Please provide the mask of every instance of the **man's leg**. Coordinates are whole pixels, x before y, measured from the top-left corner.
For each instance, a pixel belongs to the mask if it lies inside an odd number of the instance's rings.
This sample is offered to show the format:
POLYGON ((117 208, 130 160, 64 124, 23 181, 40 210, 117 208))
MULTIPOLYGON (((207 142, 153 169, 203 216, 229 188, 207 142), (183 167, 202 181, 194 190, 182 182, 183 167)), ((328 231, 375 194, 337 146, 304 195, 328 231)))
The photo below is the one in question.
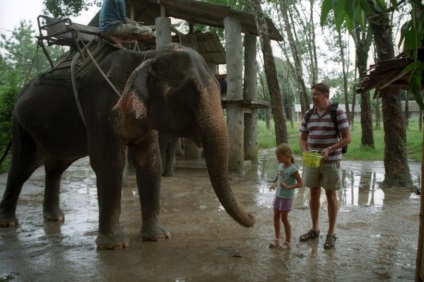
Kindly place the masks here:
POLYGON ((312 222, 312 229, 317 232, 319 231, 319 217, 320 201, 321 187, 310 187, 310 198, 309 202, 311 218, 312 222))
POLYGON ((326 194, 328 205, 328 214, 329 222, 328 235, 334 235, 335 231, 335 226, 337 218, 338 212, 338 202, 337 198, 336 191, 326 190, 326 194))
POLYGON ((114 35, 109 37, 111 42, 114 43, 114 46, 120 48, 124 48, 122 44, 122 39, 118 36, 114 35))
POLYGON ((320 203, 321 187, 315 185, 320 185, 321 172, 319 168, 315 168, 306 166, 304 166, 303 176, 304 182, 305 187, 309 187, 310 191, 309 207, 310 211, 312 224, 312 228, 306 233, 300 236, 299 241, 307 241, 311 239, 319 238, 319 215, 320 203))
POLYGON ((306 233, 300 236, 299 240, 303 242, 306 241, 313 239, 318 238, 320 233, 319 228, 319 218, 320 200, 321 188, 319 187, 310 187, 310 194, 309 207, 311 216, 312 224, 312 229, 311 229, 306 233))

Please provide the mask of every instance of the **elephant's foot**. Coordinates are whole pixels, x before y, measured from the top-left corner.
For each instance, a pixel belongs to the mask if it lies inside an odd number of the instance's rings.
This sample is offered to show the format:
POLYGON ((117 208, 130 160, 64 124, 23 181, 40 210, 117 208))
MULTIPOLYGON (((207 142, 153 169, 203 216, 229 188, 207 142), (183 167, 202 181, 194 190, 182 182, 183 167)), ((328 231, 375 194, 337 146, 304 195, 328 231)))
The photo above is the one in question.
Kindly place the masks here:
POLYGON ((162 175, 164 177, 172 177, 174 174, 172 171, 170 172, 165 171, 162 175))
POLYGON ((106 235, 99 235, 96 240, 96 244, 98 249, 103 250, 117 250, 129 247, 129 240, 124 234, 118 233, 120 234, 106 235))
POLYGON ((15 215, 9 216, 5 214, 0 214, 0 228, 16 227, 18 224, 18 220, 15 215))
POLYGON ((171 238, 171 234, 169 232, 164 226, 160 224, 156 224, 155 226, 143 227, 145 226, 142 227, 140 232, 141 240, 146 241, 158 241, 167 239, 171 238))
POLYGON ((44 210, 43 212, 43 216, 45 221, 58 222, 64 222, 64 214, 60 209, 56 209, 51 211, 44 210))

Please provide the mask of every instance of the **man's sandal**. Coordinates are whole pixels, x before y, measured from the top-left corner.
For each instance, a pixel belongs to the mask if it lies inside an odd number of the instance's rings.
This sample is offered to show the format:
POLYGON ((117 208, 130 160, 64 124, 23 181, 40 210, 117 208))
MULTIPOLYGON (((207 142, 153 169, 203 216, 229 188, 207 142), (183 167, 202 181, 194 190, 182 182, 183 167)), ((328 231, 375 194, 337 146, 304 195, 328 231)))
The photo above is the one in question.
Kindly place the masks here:
POLYGON ((317 238, 319 237, 320 231, 316 231, 312 229, 311 228, 308 232, 300 236, 299 240, 303 242, 306 241, 317 238))
POLYGON ((337 238, 335 234, 333 235, 327 235, 326 240, 324 244, 324 249, 331 249, 335 247, 336 240, 337 238))

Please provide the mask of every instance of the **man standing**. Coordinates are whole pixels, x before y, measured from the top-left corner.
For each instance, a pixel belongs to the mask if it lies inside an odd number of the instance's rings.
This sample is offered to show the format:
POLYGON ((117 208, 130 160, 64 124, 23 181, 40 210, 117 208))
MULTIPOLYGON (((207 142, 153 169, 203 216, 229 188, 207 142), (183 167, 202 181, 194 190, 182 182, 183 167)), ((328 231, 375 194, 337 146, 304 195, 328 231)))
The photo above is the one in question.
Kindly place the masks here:
POLYGON ((310 201, 309 201, 312 224, 312 228, 306 233, 300 236, 300 241, 306 241, 317 238, 320 232, 319 227, 319 219, 321 186, 325 189, 328 205, 328 211, 329 225, 324 248, 331 249, 335 247, 336 240, 335 227, 338 211, 338 202, 336 192, 341 188, 340 177, 340 162, 342 158, 342 148, 351 142, 351 137, 348 120, 346 114, 338 107, 336 112, 337 120, 337 125, 332 120, 331 113, 331 103, 329 99, 329 87, 323 83, 318 83, 311 88, 312 96, 312 101, 314 106, 311 113, 305 115, 300 127, 300 148, 304 152, 315 150, 322 154, 323 159, 319 167, 312 167, 304 166, 303 174, 304 186, 310 188, 310 201), (335 127, 337 126, 340 136, 340 138, 335 127))
POLYGON ((114 43, 116 47, 123 48, 122 43, 128 39, 137 40, 147 40, 152 38, 152 31, 150 27, 139 25, 138 23, 130 21, 126 16, 125 0, 104 0, 100 11, 99 20, 99 32, 104 38, 114 43))

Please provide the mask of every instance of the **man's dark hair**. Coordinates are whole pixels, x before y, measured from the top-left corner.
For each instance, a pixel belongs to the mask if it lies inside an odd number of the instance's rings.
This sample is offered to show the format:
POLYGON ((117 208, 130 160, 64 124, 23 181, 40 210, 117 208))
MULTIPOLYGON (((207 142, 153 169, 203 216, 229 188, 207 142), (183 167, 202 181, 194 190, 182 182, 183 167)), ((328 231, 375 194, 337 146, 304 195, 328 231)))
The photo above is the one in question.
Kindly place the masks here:
POLYGON ((314 85, 310 88, 313 89, 315 89, 323 93, 328 93, 329 95, 329 86, 327 84, 323 83, 318 83, 314 85))

